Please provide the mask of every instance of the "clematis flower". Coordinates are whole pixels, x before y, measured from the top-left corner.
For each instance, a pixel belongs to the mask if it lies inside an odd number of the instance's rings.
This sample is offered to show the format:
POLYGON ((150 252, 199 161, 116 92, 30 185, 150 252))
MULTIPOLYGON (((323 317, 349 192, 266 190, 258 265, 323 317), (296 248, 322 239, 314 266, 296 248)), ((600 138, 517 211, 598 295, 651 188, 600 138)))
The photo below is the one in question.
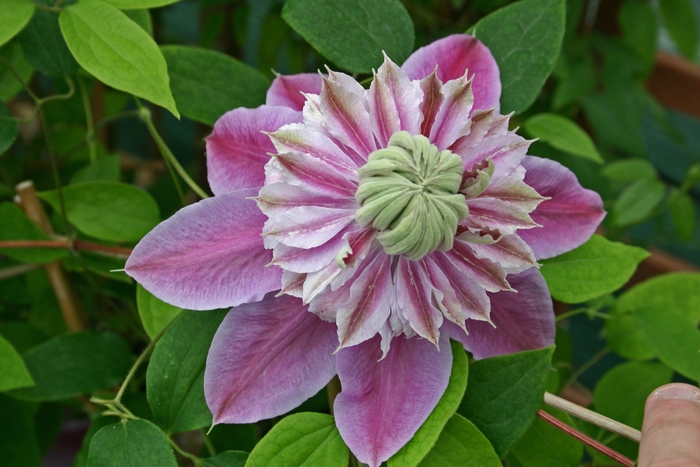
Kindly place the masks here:
POLYGON ((206 362, 205 396, 216 423, 248 423, 285 414, 324 387, 337 372, 343 387, 334 404, 337 427, 358 460, 375 467, 396 453, 414 434, 435 407, 448 383, 452 361, 449 339, 456 339, 477 358, 551 345, 554 339, 554 317, 546 285, 538 269, 537 260, 561 254, 586 242, 604 216, 600 196, 580 186, 572 172, 555 162, 526 155, 530 142, 508 129, 509 117, 498 113, 501 87, 497 64, 484 44, 467 35, 453 35, 418 50, 400 67, 386 57, 367 90, 346 74, 280 76, 271 84, 266 104, 256 109, 235 109, 222 116, 207 139, 208 178, 214 197, 186 207, 158 226, 139 243, 125 266, 127 272, 160 299, 184 308, 202 310, 233 306, 216 333, 206 362))

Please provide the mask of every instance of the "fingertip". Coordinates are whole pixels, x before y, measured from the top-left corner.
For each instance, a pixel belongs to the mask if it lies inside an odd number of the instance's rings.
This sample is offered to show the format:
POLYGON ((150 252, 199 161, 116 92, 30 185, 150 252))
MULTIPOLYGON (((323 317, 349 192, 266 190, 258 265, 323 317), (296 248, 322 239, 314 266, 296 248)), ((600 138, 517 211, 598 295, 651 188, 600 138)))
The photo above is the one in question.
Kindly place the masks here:
POLYGON ((684 383, 670 383, 656 389, 648 396, 645 407, 645 411, 650 411, 659 401, 668 400, 683 400, 700 404, 700 388, 684 383))

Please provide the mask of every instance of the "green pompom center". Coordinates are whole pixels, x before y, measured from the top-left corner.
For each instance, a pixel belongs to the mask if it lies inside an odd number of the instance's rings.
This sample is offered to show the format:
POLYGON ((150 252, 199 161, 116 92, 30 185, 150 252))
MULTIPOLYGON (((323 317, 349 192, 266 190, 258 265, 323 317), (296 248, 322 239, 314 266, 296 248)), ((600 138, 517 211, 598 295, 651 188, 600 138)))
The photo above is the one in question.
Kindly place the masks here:
POLYGON ((373 152, 369 155, 367 164, 359 169, 359 186, 355 196, 361 207, 356 214, 356 220, 364 227, 371 225, 379 231, 377 238, 388 255, 401 255, 410 260, 416 260, 436 250, 450 250, 452 246, 458 223, 469 214, 464 195, 458 193, 462 179, 463 169, 462 158, 448 150, 440 151, 422 135, 411 136, 408 132, 401 131, 392 135, 387 147, 373 152))

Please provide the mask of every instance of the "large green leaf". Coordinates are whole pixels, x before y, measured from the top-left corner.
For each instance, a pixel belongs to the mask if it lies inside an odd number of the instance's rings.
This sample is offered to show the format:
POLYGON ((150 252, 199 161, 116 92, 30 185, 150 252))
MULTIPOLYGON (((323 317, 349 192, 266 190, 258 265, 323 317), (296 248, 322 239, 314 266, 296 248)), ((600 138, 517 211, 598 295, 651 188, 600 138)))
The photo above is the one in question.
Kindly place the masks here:
POLYGON ((306 412, 291 415, 278 422, 255 447, 249 457, 245 467, 290 467, 294 466, 315 467, 348 467, 349 451, 342 439, 335 425, 333 417, 325 414, 306 412))
MULTIPOLYGON (((537 417, 530 427, 513 447, 512 454, 522 467, 578 467, 583 455, 583 444, 579 441, 537 417)), ((563 412, 543 406, 542 409, 569 425, 574 426, 571 418, 563 412)))
POLYGON ((31 413, 24 403, 0 394, 0 412, 2 419, 0 426, 0 454, 3 467, 41 467, 41 456, 38 445, 31 413))
POLYGON ((174 319, 182 312, 182 308, 176 307, 160 300, 138 284, 136 298, 138 311, 145 331, 152 339, 156 336, 174 319))
POLYGON ((662 385, 670 382, 673 371, 660 363, 628 362, 615 367, 604 375, 596 385, 594 393, 595 409, 601 414, 637 429, 641 429, 644 412, 644 405, 647 397, 653 390, 662 385))
MULTIPOLYGON (((16 72, 23 82, 29 82, 34 71, 32 67, 27 62, 23 54, 18 40, 14 40, 0 48, 0 56, 8 62, 16 72)), ((11 72, 7 66, 0 66, 0 101, 5 101, 15 95, 23 89, 22 84, 18 81, 16 76, 11 72)))
POLYGON ((633 158, 631 159, 623 159, 611 162, 601 169, 601 175, 613 181, 620 182, 630 182, 645 178, 653 178, 657 175, 656 170, 650 162, 644 159, 633 158))
POLYGON ((110 332, 99 332, 88 331, 59 336, 29 350, 24 355, 25 363, 35 382, 35 387, 13 390, 12 395, 24 399, 40 401, 63 399, 89 393, 114 386, 125 377, 133 361, 131 352, 126 342, 119 336, 110 332))
POLYGON ((34 4, 29 0, 4 0, 2 8, 0 11, 0 46, 7 42, 24 28, 31 18, 34 12, 34 4))
POLYGON ((605 294, 611 293, 624 285, 632 275, 641 261, 648 257, 649 253, 640 248, 610 241, 599 235, 593 235, 590 240, 578 248, 557 257, 544 261, 540 270, 546 280, 550 292, 555 299, 567 303, 580 303, 605 294))
POLYGON ((554 350, 553 346, 542 349, 527 351, 484 359, 475 362, 471 365, 467 392, 457 412, 473 422, 489 440, 499 456, 503 457, 533 421, 541 404, 550 369, 550 363, 554 350))
POLYGON ((542 113, 529 118, 523 125, 525 130, 531 135, 559 150, 599 163, 603 163, 603 159, 596 149, 590 137, 577 124, 570 120, 559 115, 547 113, 542 113))
POLYGON ((167 433, 183 432, 211 425, 212 417, 204 399, 203 380, 207 354, 215 332, 226 314, 225 310, 204 312, 194 311, 184 311, 166 332, 155 348, 148 368, 146 382, 148 401, 155 417, 167 433))
POLYGON ((658 307, 668 309, 685 316, 694 323, 700 323, 700 274, 692 273, 672 273, 655 277, 639 284, 622 294, 611 312, 611 318, 606 321, 605 328, 609 347, 623 357, 634 360, 646 360, 655 357, 656 353, 640 323, 630 312, 634 310, 646 307, 658 307))
POLYGON ((621 226, 628 226, 646 220, 653 212, 656 207, 660 204, 664 197, 666 190, 664 183, 656 178, 642 178, 629 185, 620 195, 615 202, 612 210, 613 220, 616 225, 621 226))
POLYGON ((676 44, 679 52, 691 61, 695 61, 696 57, 699 38, 697 15, 690 0, 660 0, 659 5, 666 28, 676 44))
POLYGON ((666 307, 646 307, 636 310, 633 314, 640 324, 656 354, 662 362, 685 377, 696 381, 700 381, 700 331, 697 327, 697 323, 693 321, 684 315, 666 307))
POLYGON ((0 335, 0 392, 33 385, 34 383, 21 357, 9 342, 0 335))
MULTIPOLYGON (((88 182, 64 187, 62 191, 67 218, 77 229, 86 234, 100 239, 114 241, 125 241, 138 240, 151 230, 160 220, 159 210, 157 204, 147 192, 139 188, 128 184, 111 182, 88 182)), ((55 190, 47 192, 39 192, 38 196, 49 203, 55 210, 60 211, 61 206, 58 194, 55 190)))
POLYGON ((487 46, 498 63, 502 85, 501 112, 506 113, 513 111, 520 112, 528 108, 536 98, 553 68, 559 53, 564 34, 565 24, 565 0, 521 0, 498 10, 482 19, 468 31, 487 46))
POLYGON ((451 341, 453 360, 452 368, 448 386, 435 408, 410 441, 405 445, 393 456, 387 462, 389 467, 412 467, 418 464, 434 446, 446 424, 458 408, 463 397, 467 386, 468 364, 463 345, 455 341, 451 341))
POLYGON ((479 430, 476 426, 459 414, 454 414, 447 423, 434 446, 419 465, 425 467, 500 467, 502 463, 488 440, 479 430))
POLYGON ((671 214, 674 225, 680 236, 686 241, 690 241, 694 233, 696 220, 696 210, 693 198, 686 193, 679 193, 671 205, 671 214))
POLYGON ((72 56, 60 31, 58 16, 52 12, 37 8, 30 21, 18 36, 24 57, 31 66, 45 75, 57 78, 66 78, 72 76, 78 68, 78 64, 72 56))
POLYGON ((353 72, 368 73, 382 64, 382 50, 394 61, 400 64, 411 54, 414 41, 414 33, 412 21, 406 10, 398 0, 286 0, 281 16, 289 24, 322 55, 341 68, 353 72))
POLYGON ((248 453, 239 451, 224 451, 212 457, 202 459, 196 463, 196 467, 244 467, 248 457, 248 453))
POLYGON ((104 427, 95 434, 90 442, 87 466, 92 467, 174 467, 178 465, 164 433, 152 423, 146 420, 135 420, 131 421, 124 421, 104 427))
POLYGON ((184 116, 206 124, 211 125, 226 112, 237 107, 256 107, 264 103, 267 90, 270 84, 268 79, 257 70, 222 53, 200 48, 180 46, 166 46, 161 49, 167 62, 171 80, 171 88, 179 109, 184 116))
POLYGON ((110 4, 119 9, 142 9, 155 8, 164 6, 172 4, 177 2, 180 0, 101 0, 110 4))
MULTIPOLYGON (((0 240, 4 241, 13 240, 51 240, 37 225, 30 221, 18 206, 10 202, 0 203, 0 240)), ((48 262, 68 256, 69 252, 65 249, 53 248, 2 248, 2 253, 17 261, 28 263, 43 263, 48 262)))
POLYGON ((8 150, 16 138, 18 131, 18 124, 17 120, 7 107, 0 101, 0 155, 1 155, 8 150))
POLYGON ((623 38, 627 45, 632 48, 640 60, 644 63, 645 67, 650 68, 653 64, 656 49, 657 35, 658 37, 657 27, 658 29, 656 14, 651 4, 647 1, 633 0, 627 0, 621 7, 618 17, 623 34, 623 38))
POLYGON ((103 157, 87 165, 74 174, 69 183, 74 184, 98 181, 118 182, 120 177, 120 156, 116 154, 103 157))
POLYGON ((70 6, 61 12, 59 16, 60 26, 69 48, 80 65, 104 83, 117 89, 141 97, 166 108, 179 118, 178 112, 169 87, 169 79, 166 62, 154 40, 144 30, 116 8, 103 2, 80 2, 70 6))

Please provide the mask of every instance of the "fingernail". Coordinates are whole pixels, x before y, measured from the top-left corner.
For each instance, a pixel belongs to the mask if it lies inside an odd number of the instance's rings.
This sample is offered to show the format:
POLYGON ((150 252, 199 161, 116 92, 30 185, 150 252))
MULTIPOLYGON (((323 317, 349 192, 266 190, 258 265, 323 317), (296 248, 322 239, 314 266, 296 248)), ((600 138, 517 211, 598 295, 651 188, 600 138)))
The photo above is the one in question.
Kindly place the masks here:
POLYGON ((676 384, 670 384, 657 389, 654 393, 655 397, 659 399, 666 400, 679 399, 692 401, 700 403, 700 389, 696 387, 686 384, 678 383, 676 384))

